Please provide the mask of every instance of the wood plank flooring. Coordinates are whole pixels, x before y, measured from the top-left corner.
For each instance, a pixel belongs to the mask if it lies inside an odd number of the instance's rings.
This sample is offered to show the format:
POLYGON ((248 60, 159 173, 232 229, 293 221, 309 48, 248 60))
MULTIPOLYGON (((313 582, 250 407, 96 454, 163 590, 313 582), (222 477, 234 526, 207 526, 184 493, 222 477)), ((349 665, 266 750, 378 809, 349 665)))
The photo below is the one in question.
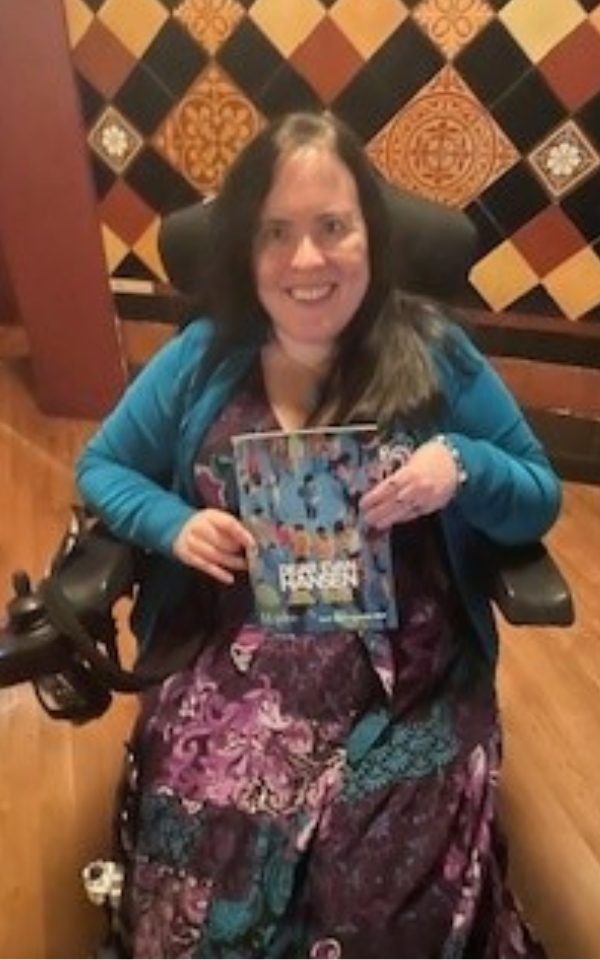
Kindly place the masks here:
MULTIPOLYGON (((552 957, 598 957, 600 951, 600 489, 567 484, 563 514, 547 540, 574 589, 578 622, 570 629, 515 629, 502 625, 503 642, 499 678, 505 728, 505 766, 501 789, 503 815, 509 836, 514 884, 552 957)), ((78 877, 83 864, 107 851, 111 801, 123 744, 135 707, 133 699, 121 697, 101 720, 79 728, 46 719, 27 685, 0 691, 0 850, 0 957, 90 957, 102 922, 99 912, 87 903, 78 877)), ((25 361, 17 358, 0 363, 0 603, 2 611, 10 592, 10 573, 21 566, 38 580, 61 534, 74 493, 72 467, 76 454, 94 424, 44 417, 34 404, 25 361)))

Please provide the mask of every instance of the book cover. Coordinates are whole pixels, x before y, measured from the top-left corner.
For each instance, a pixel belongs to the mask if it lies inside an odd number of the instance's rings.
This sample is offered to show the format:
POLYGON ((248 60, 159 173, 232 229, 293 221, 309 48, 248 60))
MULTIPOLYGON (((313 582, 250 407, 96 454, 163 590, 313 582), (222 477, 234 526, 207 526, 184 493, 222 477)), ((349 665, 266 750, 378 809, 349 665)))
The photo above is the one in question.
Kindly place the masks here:
POLYGON ((398 626, 389 533, 366 527, 357 509, 361 495, 383 475, 379 439, 375 425, 312 428, 291 432, 249 433, 233 437, 234 458, 241 518, 253 534, 258 548, 249 558, 249 570, 259 621, 264 628, 282 632, 323 632, 335 630, 379 630, 398 626))

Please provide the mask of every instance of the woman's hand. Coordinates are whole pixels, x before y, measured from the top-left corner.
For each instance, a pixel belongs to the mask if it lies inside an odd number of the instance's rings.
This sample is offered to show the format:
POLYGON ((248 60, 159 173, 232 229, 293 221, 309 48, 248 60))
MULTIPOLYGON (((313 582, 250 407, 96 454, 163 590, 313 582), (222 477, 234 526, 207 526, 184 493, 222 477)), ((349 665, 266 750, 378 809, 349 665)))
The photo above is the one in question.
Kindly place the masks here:
POLYGON ((403 465, 361 497, 360 506, 364 519, 370 526, 380 529, 387 529, 396 523, 409 521, 423 515, 432 513, 444 507, 454 496, 459 484, 459 469, 451 452, 442 441, 435 439, 420 446, 403 465))
POLYGON ((253 537, 237 518, 223 510, 208 508, 196 512, 182 527, 173 544, 173 553, 182 562, 203 572, 228 586, 234 582, 233 571, 247 570, 247 562, 241 551, 256 546, 253 537))

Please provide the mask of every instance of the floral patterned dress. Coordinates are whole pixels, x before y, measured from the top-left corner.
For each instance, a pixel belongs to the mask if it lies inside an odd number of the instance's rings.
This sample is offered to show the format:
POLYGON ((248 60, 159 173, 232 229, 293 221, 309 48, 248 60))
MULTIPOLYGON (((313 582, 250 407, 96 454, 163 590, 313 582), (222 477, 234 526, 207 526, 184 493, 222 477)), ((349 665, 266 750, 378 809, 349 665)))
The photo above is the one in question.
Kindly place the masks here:
MULTIPOLYGON (((394 553, 401 626, 388 634, 333 633, 297 636, 267 634, 253 622, 250 587, 242 575, 231 588, 214 587, 209 604, 214 631, 190 669, 174 675, 146 699, 133 745, 138 783, 126 801, 129 813, 124 910, 135 957, 524 957, 544 955, 522 922, 505 885, 504 851, 494 819, 500 747, 493 677, 452 590, 435 518, 423 518, 395 529, 394 553)), ((199 451, 196 467, 197 486, 206 504, 235 510, 230 437, 236 433, 276 427, 262 384, 249 381, 222 412, 199 451)), ((197 613, 191 597, 181 618, 189 624, 197 613)))

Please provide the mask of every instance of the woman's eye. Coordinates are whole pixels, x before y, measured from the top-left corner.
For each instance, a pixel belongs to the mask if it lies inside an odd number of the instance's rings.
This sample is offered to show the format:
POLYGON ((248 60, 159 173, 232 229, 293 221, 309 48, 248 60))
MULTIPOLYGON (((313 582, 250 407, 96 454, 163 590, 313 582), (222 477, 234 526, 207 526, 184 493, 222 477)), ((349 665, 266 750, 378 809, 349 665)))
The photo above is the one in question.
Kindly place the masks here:
POLYGON ((331 240, 343 237, 348 232, 348 226, 345 220, 340 217, 330 216, 323 219, 321 223, 321 232, 323 237, 331 240))
POLYGON ((269 223, 261 226, 258 237, 258 241, 260 246, 280 245, 286 243, 289 238, 289 230, 285 224, 277 223, 269 223))

